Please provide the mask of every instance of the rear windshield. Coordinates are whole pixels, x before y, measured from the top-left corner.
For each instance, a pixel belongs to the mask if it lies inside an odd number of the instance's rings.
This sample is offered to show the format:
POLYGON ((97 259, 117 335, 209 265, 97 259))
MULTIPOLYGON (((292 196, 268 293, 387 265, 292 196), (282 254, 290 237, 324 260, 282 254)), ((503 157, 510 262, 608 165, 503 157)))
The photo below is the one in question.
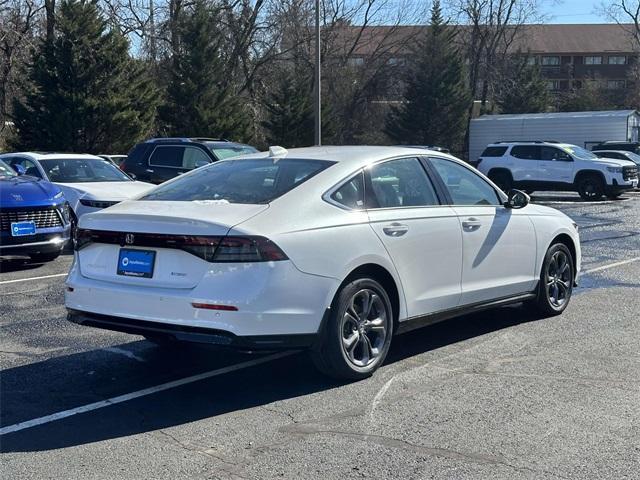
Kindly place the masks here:
POLYGON ((187 201, 219 201, 231 203, 252 204, 268 203, 296 187, 334 163, 329 161, 294 159, 269 159, 247 159, 222 161, 200 168, 173 181, 158 187, 148 194, 139 199, 144 200, 187 201))
POLYGON ((506 151, 508 147, 504 146, 499 146, 501 147, 487 147, 480 156, 484 157, 499 157, 503 156, 506 151))

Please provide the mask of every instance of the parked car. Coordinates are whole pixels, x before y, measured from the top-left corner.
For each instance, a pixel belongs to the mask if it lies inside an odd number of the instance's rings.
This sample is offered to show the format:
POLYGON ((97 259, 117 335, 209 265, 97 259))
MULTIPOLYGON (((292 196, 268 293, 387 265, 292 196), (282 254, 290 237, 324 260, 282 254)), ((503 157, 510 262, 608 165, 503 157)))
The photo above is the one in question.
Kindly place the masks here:
POLYGON ((540 190, 563 191, 577 191, 584 200, 598 200, 604 195, 612 199, 618 197, 622 192, 636 188, 638 184, 638 167, 631 161, 599 157, 586 149, 573 145, 555 142, 535 141, 521 141, 519 142, 497 142, 486 147, 478 160, 477 168, 491 179, 504 191, 514 188, 522 188, 529 192, 540 190))
POLYGON ((628 160, 633 162, 640 167, 640 155, 629 151, 619 150, 596 150, 592 151, 600 158, 607 158, 623 160, 628 160))
POLYGON ((126 199, 139 195, 152 188, 153 185, 133 180, 110 162, 99 157, 85 154, 68 154, 21 152, 0 155, 0 159, 14 167, 19 166, 23 167, 28 175, 54 183, 63 191, 71 209, 71 216, 74 226, 83 214, 97 211, 106 208, 126 199))
POLYGON ((546 315, 561 314, 568 305, 580 265, 580 245, 576 223, 552 208, 528 204, 528 195, 515 190, 505 195, 496 185, 462 161, 440 152, 396 147, 349 147, 296 148, 292 150, 272 147, 269 152, 216 162, 162 185, 136 200, 123 202, 107 210, 82 217, 77 234, 76 257, 67 280, 66 299, 69 320, 79 324, 139 334, 160 343, 173 339, 212 343, 249 349, 308 348, 319 369, 335 377, 358 379, 371 374, 383 363, 394 334, 479 309, 527 301, 529 306, 546 315))
POLYGON ((127 155, 113 155, 99 154, 98 156, 104 159, 109 161, 118 167, 127 159, 127 155))
POLYGON ((631 152, 635 154, 640 154, 640 142, 616 141, 607 141, 596 145, 592 147, 592 151, 625 151, 631 152))
POLYGON ((158 184, 188 172, 196 168, 219 160, 257 152, 255 148, 248 145, 222 140, 203 138, 154 138, 137 145, 129 152, 127 160, 119 166, 122 170, 139 180, 158 184))
POLYGON ((54 185, 41 179, 25 175, 25 169, 19 165, 14 169, 0 159, 0 256, 29 256, 35 262, 48 262, 59 256, 70 236, 70 212, 62 191, 54 185))

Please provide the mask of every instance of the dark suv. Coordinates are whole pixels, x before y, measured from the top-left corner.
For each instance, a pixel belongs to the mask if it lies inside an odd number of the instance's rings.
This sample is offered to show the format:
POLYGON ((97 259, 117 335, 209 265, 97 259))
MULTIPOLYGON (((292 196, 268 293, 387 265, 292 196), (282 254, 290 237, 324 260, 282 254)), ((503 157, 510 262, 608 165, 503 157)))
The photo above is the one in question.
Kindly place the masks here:
POLYGON ((159 184, 198 167, 220 160, 244 154, 256 153, 257 151, 254 147, 247 145, 219 139, 201 138, 155 138, 136 145, 129 153, 127 159, 119 166, 123 171, 138 180, 159 184))

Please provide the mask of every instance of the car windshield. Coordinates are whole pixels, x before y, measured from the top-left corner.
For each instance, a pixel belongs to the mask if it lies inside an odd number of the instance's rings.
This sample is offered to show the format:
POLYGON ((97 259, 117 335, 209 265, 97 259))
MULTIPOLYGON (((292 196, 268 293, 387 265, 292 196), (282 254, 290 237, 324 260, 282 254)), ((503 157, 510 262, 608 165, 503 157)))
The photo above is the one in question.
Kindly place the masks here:
POLYGON ((44 169, 49 180, 53 182, 66 183, 107 182, 116 182, 133 181, 128 176, 107 160, 95 158, 58 158, 54 159, 44 159, 38 160, 44 169))
POLYGON ((561 148, 568 153, 580 159, 585 160, 595 160, 599 158, 596 154, 581 147, 572 145, 566 145, 561 148))
POLYGON ((319 160, 289 159, 269 159, 250 159, 222 161, 200 168, 173 181, 158 187, 148 194, 139 199, 144 200, 185 201, 205 201, 247 204, 261 204, 269 202, 298 186, 316 174, 330 166, 334 162, 319 160))
POLYGON ((219 160, 222 160, 246 154, 256 153, 259 151, 252 147, 247 145, 235 144, 227 145, 229 144, 207 144, 207 146, 214 154, 219 160))
POLYGON ((0 161, 0 177, 4 178, 7 177, 13 177, 17 175, 17 173, 8 165, 1 160, 0 161))
POLYGON ((626 157, 638 165, 640 165, 640 155, 637 154, 632 152, 625 152, 626 157))

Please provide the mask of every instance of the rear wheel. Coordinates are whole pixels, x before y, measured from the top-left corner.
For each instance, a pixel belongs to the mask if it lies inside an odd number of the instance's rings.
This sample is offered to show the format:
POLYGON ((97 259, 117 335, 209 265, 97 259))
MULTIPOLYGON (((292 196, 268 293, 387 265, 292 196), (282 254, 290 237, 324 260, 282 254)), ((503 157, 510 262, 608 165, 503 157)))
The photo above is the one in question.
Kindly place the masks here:
POLYGON ((491 172, 489 177, 502 191, 506 193, 511 189, 513 185, 513 181, 510 174, 506 172, 502 171, 496 172, 491 172))
POLYGON ((604 193, 604 184, 601 178, 595 175, 587 175, 580 178, 577 183, 577 189, 582 199, 589 201, 596 201, 601 199, 604 193))
POLYGON ((566 308, 571 298, 574 279, 574 265, 571 253, 567 247, 561 243, 556 243, 549 248, 545 256, 540 276, 538 288, 537 297, 530 304, 536 311, 545 316, 552 316, 561 314, 566 308))
POLYGON ((374 279, 364 277, 355 279, 342 287, 338 293, 329 318, 322 331, 319 345, 310 352, 314 363, 321 372, 336 378, 358 380, 370 376, 383 362, 388 352, 393 332, 393 313, 389 298, 383 287, 374 279))
POLYGON ((49 262, 54 260, 59 256, 61 252, 56 252, 52 253, 42 253, 30 255, 32 262, 37 263, 44 263, 49 262))

